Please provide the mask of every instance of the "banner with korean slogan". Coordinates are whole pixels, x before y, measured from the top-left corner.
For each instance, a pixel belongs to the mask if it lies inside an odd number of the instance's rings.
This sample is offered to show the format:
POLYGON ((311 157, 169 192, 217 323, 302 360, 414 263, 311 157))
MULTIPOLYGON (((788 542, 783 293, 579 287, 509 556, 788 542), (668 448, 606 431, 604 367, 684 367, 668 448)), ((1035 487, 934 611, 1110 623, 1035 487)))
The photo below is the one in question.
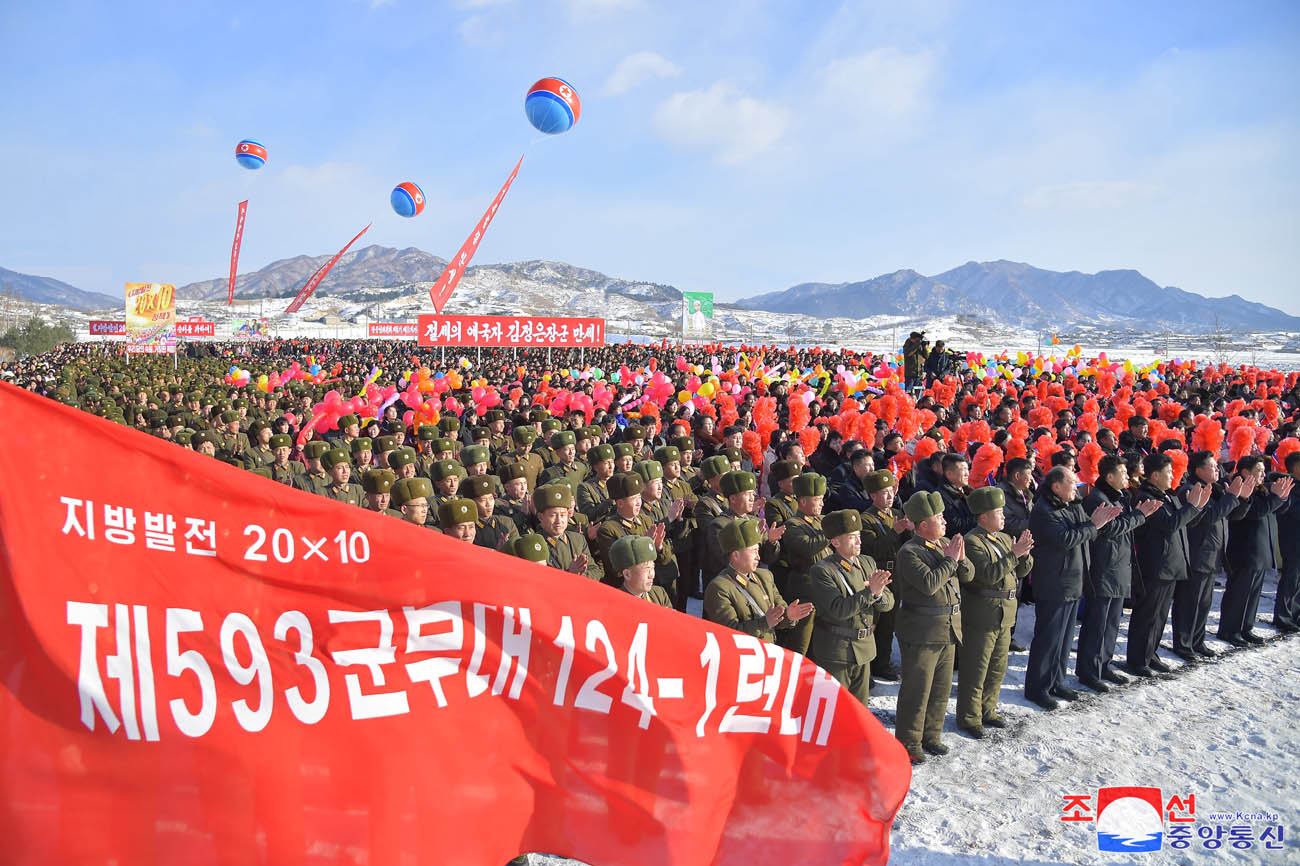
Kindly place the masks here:
POLYGON ((128 354, 174 354, 176 350, 176 331, 175 288, 173 284, 150 283, 125 283, 125 312, 126 350, 128 354))
POLYGON ((550 852, 605 866, 760 866, 885 863, 891 825, 911 782, 906 753, 865 707, 802 656, 574 575, 513 558, 383 515, 296 490, 0 382, 0 417, 18 418, 0 459, 0 765, 0 830, 6 863, 426 863, 499 866, 520 852, 550 852), (58 460, 30 460, 52 441, 61 443, 58 460))
POLYGON ((683 292, 682 318, 683 340, 688 341, 710 340, 712 336, 713 312, 713 292, 683 292))

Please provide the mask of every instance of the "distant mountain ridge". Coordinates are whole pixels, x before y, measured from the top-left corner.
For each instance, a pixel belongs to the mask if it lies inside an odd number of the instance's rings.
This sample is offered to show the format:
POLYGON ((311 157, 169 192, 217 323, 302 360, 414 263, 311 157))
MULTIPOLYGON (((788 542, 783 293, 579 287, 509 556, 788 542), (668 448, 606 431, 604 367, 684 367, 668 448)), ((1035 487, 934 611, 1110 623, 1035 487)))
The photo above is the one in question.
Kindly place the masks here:
POLYGON ((0 267, 0 293, 13 292, 25 300, 50 304, 56 304, 84 311, 103 309, 116 305, 121 307, 124 303, 124 296, 115 297, 99 293, 86 291, 52 278, 25 274, 0 267))
POLYGON ((741 309, 861 318, 873 315, 917 315, 920 310, 939 315, 967 315, 1001 323, 1041 329, 1065 329, 1080 323, 1125 325, 1146 330, 1206 331, 1216 328, 1239 330, 1300 330, 1300 318, 1235 295, 1223 298, 1209 298, 1173 287, 1161 287, 1135 270, 1109 270, 1092 274, 1048 271, 1027 264, 1002 260, 993 262, 970 262, 930 278, 913 270, 901 270, 856 283, 803 283, 782 291, 758 295, 735 302, 741 309))
MULTIPOLYGON (((370 245, 344 255, 326 277, 316 291, 322 294, 336 294, 353 288, 394 286, 434 280, 445 266, 446 261, 416 248, 400 249, 370 245)), ((326 264, 333 255, 327 254, 318 256, 298 256, 272 262, 256 272, 237 275, 234 296, 243 299, 289 297, 295 295, 319 268, 326 264)), ((212 300, 225 298, 228 292, 229 280, 228 276, 189 284, 178 288, 177 298, 193 300, 212 300)))

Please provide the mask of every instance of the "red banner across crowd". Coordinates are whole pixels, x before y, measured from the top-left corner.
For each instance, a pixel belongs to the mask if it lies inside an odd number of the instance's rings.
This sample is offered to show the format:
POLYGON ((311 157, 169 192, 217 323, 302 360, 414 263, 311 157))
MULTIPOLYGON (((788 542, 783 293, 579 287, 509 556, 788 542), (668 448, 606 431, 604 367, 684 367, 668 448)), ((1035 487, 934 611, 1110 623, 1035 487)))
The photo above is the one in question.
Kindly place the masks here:
POLYGON ((309 279, 286 309, 287 314, 299 311, 303 305, 330 271, 347 251, 369 228, 371 224, 367 224, 363 229, 309 279))
POLYGON ((0 417, 13 419, 0 468, 0 738, 1 835, 8 863, 453 863, 459 866, 499 866, 521 851, 552 852, 607 866, 740 866, 883 863, 887 858, 889 827, 909 787, 910 769, 903 749, 862 704, 802 656, 576 576, 505 556, 389 517, 296 490, 1 383, 0 417), (33 460, 52 440, 61 443, 57 459, 33 460))
POLYGON ((518 173, 523 158, 522 155, 513 170, 497 194, 480 221, 455 255, 451 259, 430 290, 430 298, 436 312, 440 313, 457 286, 459 281, 472 258, 482 237, 485 233, 518 173))
POLYGON ((240 202, 238 207, 237 222, 232 245, 230 269, 228 287, 228 305, 232 305, 237 272, 238 262, 248 202, 245 200, 240 202))
POLYGON ((605 321, 597 318, 467 316, 465 315, 419 315, 418 320, 418 340, 420 346, 503 347, 592 347, 605 345, 605 321))

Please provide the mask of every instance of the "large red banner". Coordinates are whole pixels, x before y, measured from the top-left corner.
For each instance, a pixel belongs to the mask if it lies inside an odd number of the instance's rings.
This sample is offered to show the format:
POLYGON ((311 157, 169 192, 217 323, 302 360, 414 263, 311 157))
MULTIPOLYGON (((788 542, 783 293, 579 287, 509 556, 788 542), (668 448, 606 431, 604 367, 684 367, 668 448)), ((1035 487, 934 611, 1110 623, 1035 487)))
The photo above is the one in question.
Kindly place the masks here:
POLYGON ((230 269, 228 287, 228 305, 232 305, 237 272, 238 262, 247 207, 247 200, 240 202, 238 207, 237 222, 232 245, 230 269))
POLYGON ((90 336, 124 336, 126 332, 126 324, 124 320, 115 321, 107 320, 91 320, 87 323, 90 336))
POLYGON ((416 338, 418 334, 418 327, 416 322, 382 323, 373 322, 368 324, 368 336, 372 338, 392 337, 399 338, 416 338))
POLYGON ((472 258, 482 237, 485 233, 518 173, 523 157, 521 156, 515 167, 470 235, 444 269, 430 290, 430 297, 436 312, 440 313, 454 291, 460 279, 472 258))
POLYGON ((418 338, 420 346, 503 347, 592 347, 605 345, 604 319, 594 318, 528 317, 465 316, 447 315, 419 315, 418 320, 418 338))
POLYGON ((20 419, 0 455, 0 790, 0 834, 7 863, 439 863, 498 866, 519 852, 546 851, 605 866, 741 866, 884 863, 892 821, 911 782, 905 751, 861 703, 805 658, 755 638, 658 606, 584 578, 505 556, 389 517, 299 491, 1 383, 0 417, 20 419), (29 455, 49 441, 61 442, 59 460, 32 461, 29 455))
POLYGON ((178 337, 215 337, 215 322, 198 319, 191 319, 189 320, 177 320, 176 325, 176 333, 178 337))
POLYGON ((286 309, 286 313, 293 313, 299 310, 329 272, 353 244, 367 231, 372 224, 368 224, 321 268, 311 277, 286 309))

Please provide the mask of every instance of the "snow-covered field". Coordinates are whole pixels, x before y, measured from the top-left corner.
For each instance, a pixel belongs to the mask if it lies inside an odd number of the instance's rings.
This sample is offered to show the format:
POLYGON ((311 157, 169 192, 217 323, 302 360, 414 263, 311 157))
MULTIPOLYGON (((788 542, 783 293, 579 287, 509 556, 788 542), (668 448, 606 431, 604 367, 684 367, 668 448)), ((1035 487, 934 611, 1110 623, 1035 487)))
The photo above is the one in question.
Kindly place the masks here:
MULTIPOLYGON (((988 866, 1137 863, 1155 864, 1300 863, 1300 734, 1296 721, 1300 636, 1280 637, 1270 624, 1275 577, 1266 581, 1256 633, 1270 640, 1266 646, 1236 651, 1213 637, 1222 587, 1217 588, 1207 645, 1224 653, 1219 659, 1187 666, 1169 651, 1170 632, 1167 627, 1160 656, 1176 671, 1095 695, 1070 678, 1068 683, 1087 697, 1049 713, 1026 701, 1023 691, 1027 653, 1012 653, 1000 708, 1009 725, 1005 730, 986 729, 986 738, 974 742, 955 731, 955 684, 944 737, 952 752, 915 768, 910 793, 893 828, 892 864, 988 866), (1171 849, 1167 824, 1162 851, 1119 854, 1098 852, 1094 824, 1061 822, 1064 795, 1086 795, 1094 805, 1098 787, 1119 785, 1160 787, 1164 797, 1195 795, 1195 828, 1251 825, 1256 841, 1265 822, 1210 820, 1211 813, 1274 812, 1285 836, 1282 850, 1265 850, 1258 841, 1248 850, 1232 848, 1225 834, 1221 849, 1207 850, 1194 835, 1189 849, 1171 849)), ((874 682, 870 704, 877 717, 892 730, 898 684, 874 682)), ((1033 630, 1033 606, 1021 610, 1016 638, 1027 647, 1033 630)), ((531 854, 532 866, 576 866, 577 861, 531 854)), ((1126 616, 1117 652, 1121 670, 1127 627, 1126 616)))

